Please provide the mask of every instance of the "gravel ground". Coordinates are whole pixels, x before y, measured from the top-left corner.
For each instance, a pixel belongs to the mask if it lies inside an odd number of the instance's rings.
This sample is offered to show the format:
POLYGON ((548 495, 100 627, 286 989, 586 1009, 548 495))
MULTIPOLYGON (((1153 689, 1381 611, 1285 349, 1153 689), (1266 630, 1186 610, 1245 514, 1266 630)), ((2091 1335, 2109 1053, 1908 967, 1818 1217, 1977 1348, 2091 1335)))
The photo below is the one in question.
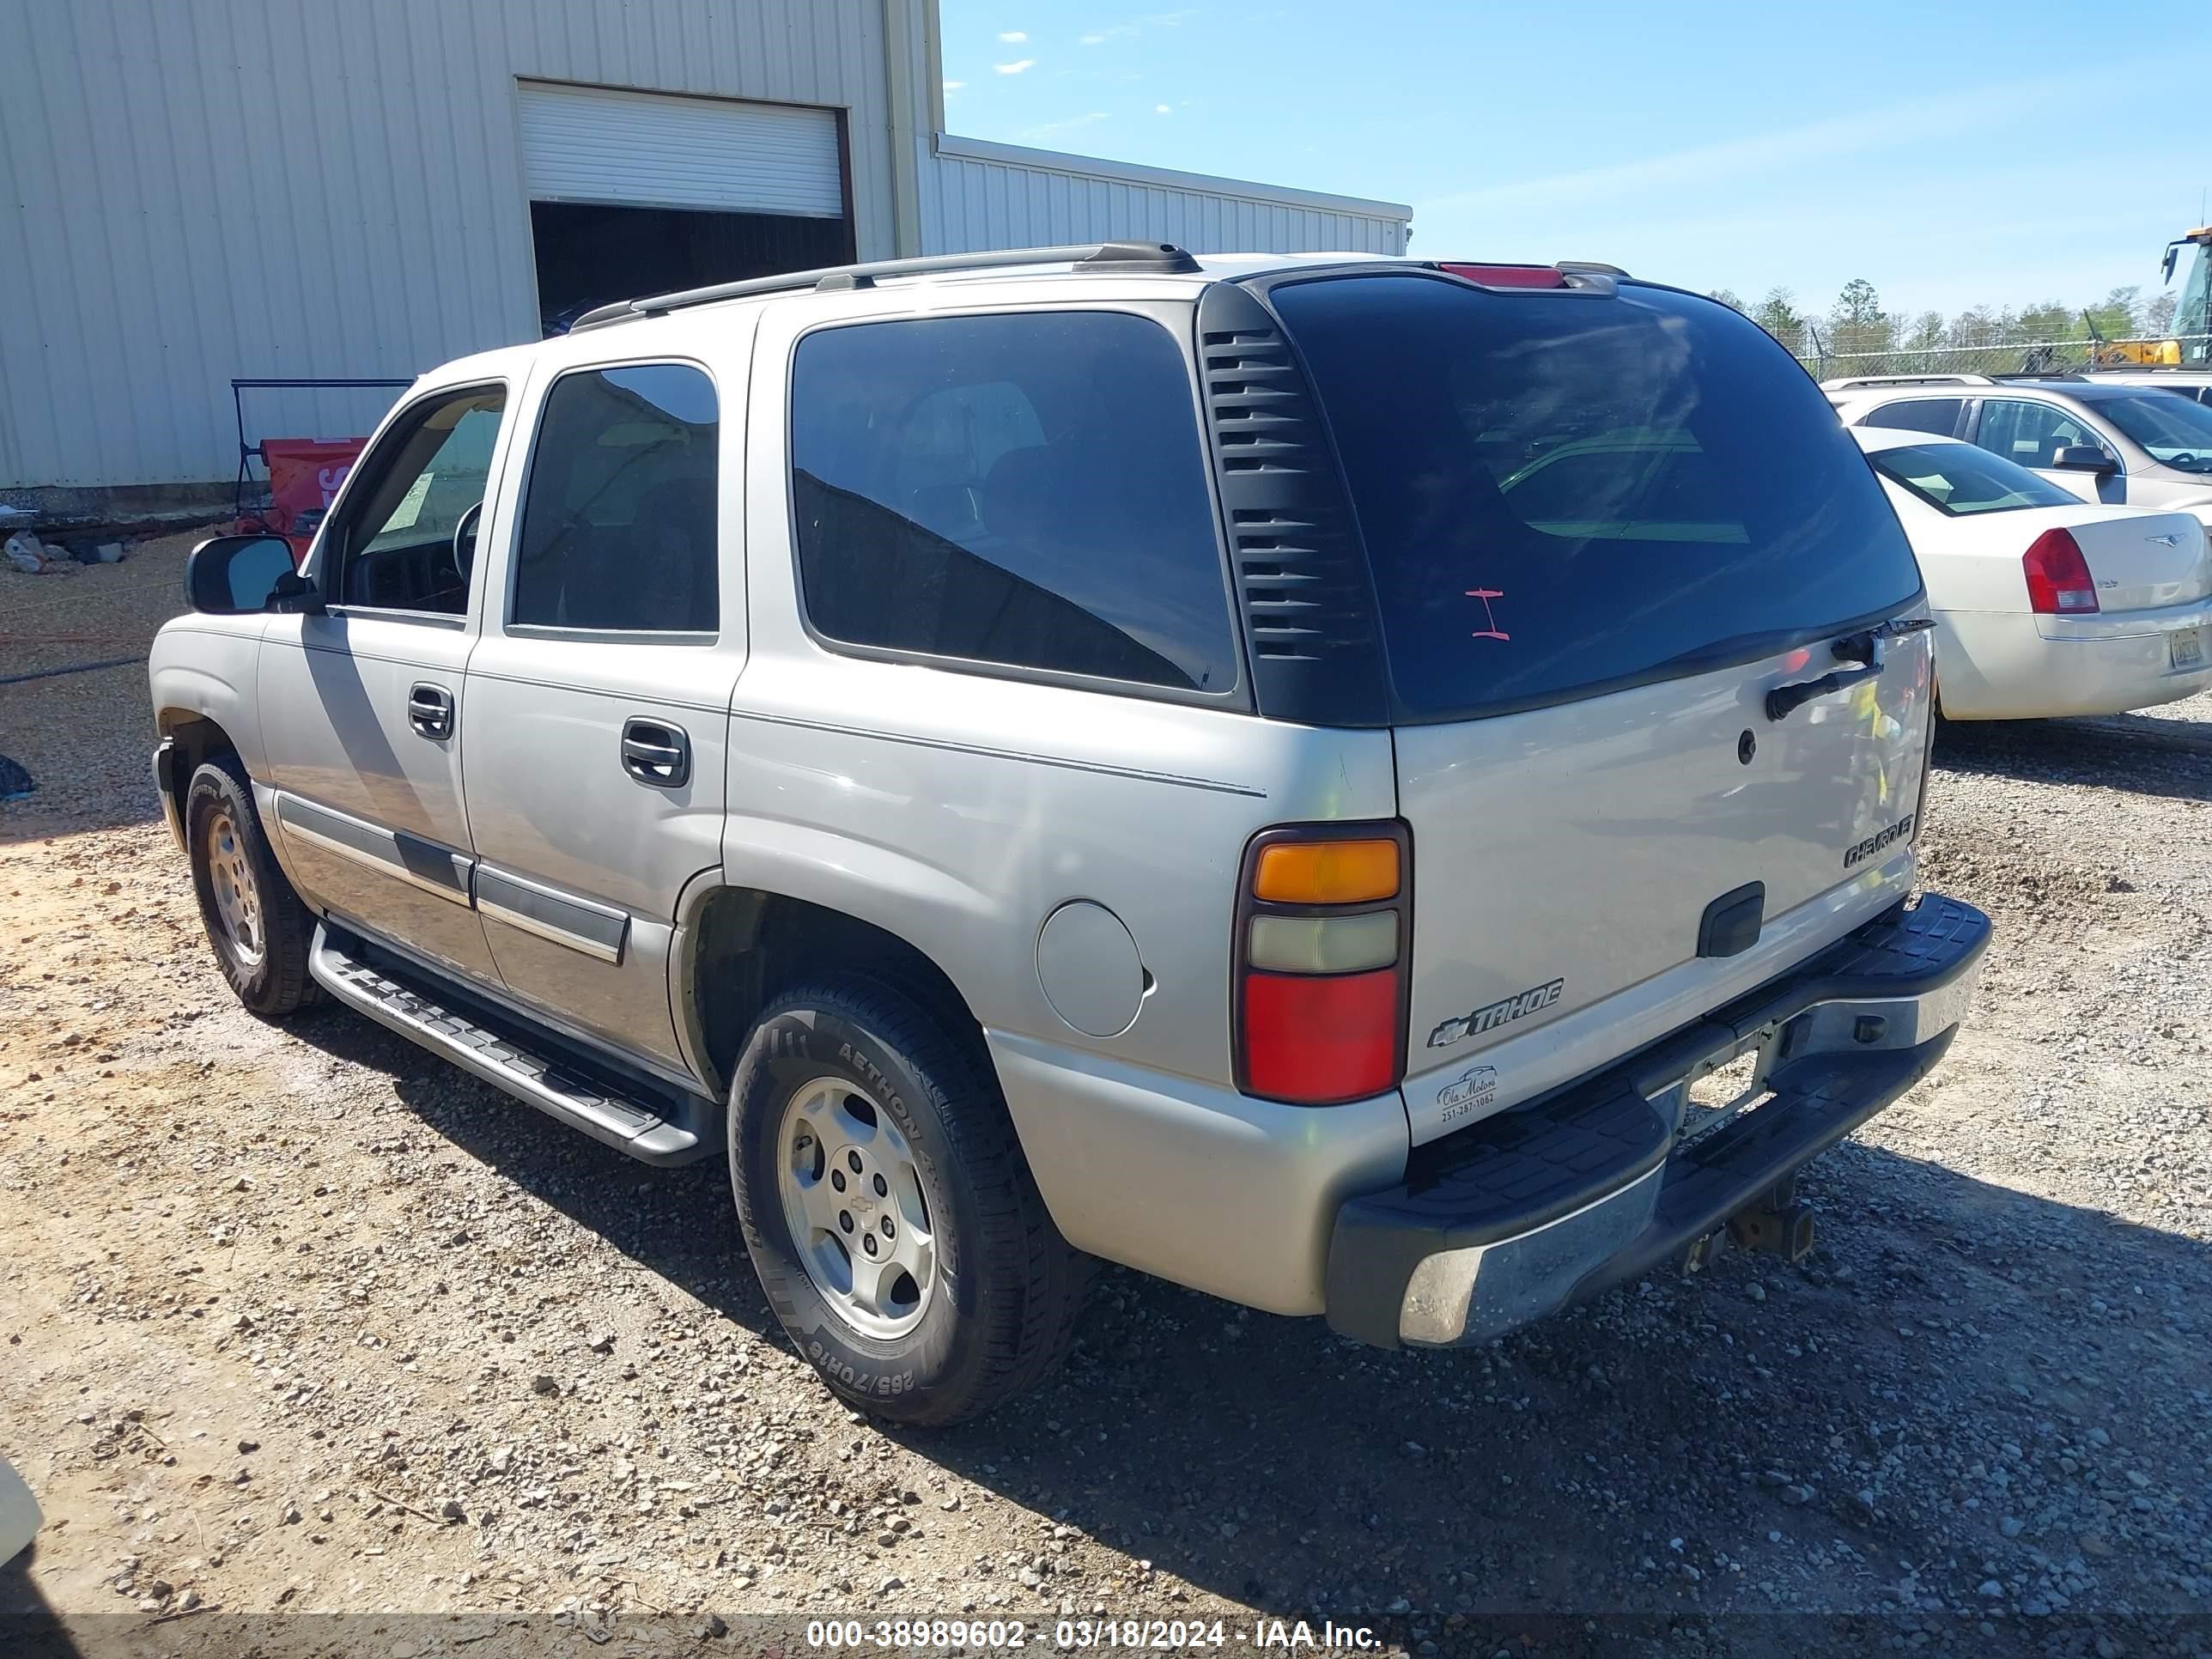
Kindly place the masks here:
MULTIPOLYGON (((718 1168, 655 1174, 565 1131, 365 1022, 330 1010, 275 1030, 238 1011, 217 979, 148 784, 142 668, 0 686, 0 750, 31 766, 40 793, 0 811, 0 1446, 42 1498, 48 1525, 30 1559, 0 1575, 0 1613, 36 1608, 27 1639, 121 1652, 797 1652, 808 1615, 1023 1619, 1149 1614, 1222 1620, 1225 1646, 1246 1645, 1261 1618, 1364 1624, 1402 1653, 1855 1655, 1883 1649, 2112 1656, 2212 1653, 2212 697, 2136 717, 1947 733, 1923 836, 1929 883, 1988 908, 2001 927, 1971 1024, 1936 1075, 1806 1176, 1824 1242, 1802 1269, 1728 1251, 1700 1275, 1660 1274, 1500 1345, 1463 1355, 1389 1355, 1115 1269, 1106 1273, 1065 1376, 997 1417, 951 1432, 888 1430, 836 1404, 782 1340, 740 1251, 718 1168)), ((115 638, 82 655, 129 654, 173 604, 181 540, 76 578, 37 626, 115 638), (54 627, 80 594, 96 594, 99 625, 54 627)), ((23 623, 34 579, 0 577, 0 642, 23 623)))

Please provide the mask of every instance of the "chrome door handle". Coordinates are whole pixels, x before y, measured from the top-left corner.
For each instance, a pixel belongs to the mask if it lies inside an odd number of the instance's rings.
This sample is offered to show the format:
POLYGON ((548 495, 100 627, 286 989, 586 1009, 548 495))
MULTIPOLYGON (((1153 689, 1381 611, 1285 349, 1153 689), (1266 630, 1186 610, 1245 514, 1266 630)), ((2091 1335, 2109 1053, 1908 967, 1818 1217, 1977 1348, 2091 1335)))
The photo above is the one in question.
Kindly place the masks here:
POLYGON ((640 781, 661 788, 679 788, 689 781, 690 772, 690 748, 688 735, 682 727, 661 721, 634 717, 625 721, 621 738, 621 759, 624 770, 640 781))
POLYGON ((455 706, 452 694, 447 688, 420 681, 410 687, 408 697, 408 711, 410 726, 421 735, 435 740, 452 738, 455 726, 455 706))

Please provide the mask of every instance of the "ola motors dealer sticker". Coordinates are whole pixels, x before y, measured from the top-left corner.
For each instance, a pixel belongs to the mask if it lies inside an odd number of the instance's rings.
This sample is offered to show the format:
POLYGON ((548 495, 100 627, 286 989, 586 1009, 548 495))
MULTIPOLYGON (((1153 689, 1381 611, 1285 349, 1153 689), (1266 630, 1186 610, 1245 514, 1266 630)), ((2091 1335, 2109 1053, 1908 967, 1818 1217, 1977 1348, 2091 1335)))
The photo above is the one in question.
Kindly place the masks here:
POLYGON ((1497 1069, 1486 1064, 1471 1066, 1439 1092, 1437 1102, 1443 1121, 1449 1122, 1486 1109, 1493 1103, 1498 1091, 1497 1069))

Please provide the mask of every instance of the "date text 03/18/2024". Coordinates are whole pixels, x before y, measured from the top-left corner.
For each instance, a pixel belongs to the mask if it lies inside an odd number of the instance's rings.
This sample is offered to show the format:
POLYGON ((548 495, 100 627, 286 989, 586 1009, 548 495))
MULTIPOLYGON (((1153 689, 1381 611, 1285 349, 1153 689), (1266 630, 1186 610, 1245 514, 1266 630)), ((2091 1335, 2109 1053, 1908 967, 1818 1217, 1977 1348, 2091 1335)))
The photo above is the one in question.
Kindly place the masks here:
POLYGON ((819 1651, 848 1649, 905 1650, 961 1647, 986 1650, 1017 1650, 1034 1644, 1064 1650, 1115 1649, 1159 1652, 1213 1650, 1233 1646, 1265 1650, 1363 1652, 1380 1648, 1383 1639, 1371 1626, 1261 1619, 1249 1627, 1234 1627, 1219 1619, 1062 1619, 1048 1630, 1021 1620, 831 1620, 810 1621, 805 1632, 808 1648, 819 1651))

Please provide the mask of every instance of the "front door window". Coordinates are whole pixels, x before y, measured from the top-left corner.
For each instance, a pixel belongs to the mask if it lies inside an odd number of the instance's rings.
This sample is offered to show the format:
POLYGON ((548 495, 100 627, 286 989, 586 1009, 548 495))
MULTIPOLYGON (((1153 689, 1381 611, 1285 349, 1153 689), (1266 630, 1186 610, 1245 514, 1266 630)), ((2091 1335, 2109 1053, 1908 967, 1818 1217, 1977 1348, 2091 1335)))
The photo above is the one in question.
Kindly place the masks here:
POLYGON ((459 616, 465 611, 474 544, 475 512, 483 501, 504 404, 503 388, 477 388, 428 401, 404 417, 366 462, 331 546, 337 564, 334 600, 347 606, 459 616))

